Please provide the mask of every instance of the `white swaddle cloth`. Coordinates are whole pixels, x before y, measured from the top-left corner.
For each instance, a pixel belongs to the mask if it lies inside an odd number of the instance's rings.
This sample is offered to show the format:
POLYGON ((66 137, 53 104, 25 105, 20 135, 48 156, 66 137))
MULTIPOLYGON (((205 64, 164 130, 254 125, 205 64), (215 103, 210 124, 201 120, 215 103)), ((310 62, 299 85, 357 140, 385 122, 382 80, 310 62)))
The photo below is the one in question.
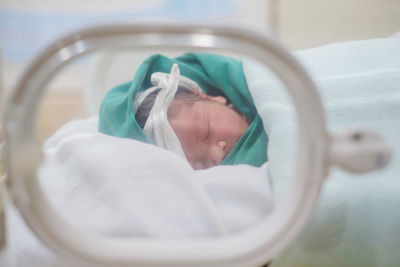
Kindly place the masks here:
POLYGON ((88 119, 73 121, 59 129, 43 146, 44 160, 38 173, 45 194, 62 216, 85 231, 90 231, 112 236, 135 236, 163 238, 176 238, 213 237, 240 232, 256 224, 273 209, 272 189, 267 174, 267 163, 259 168, 246 165, 228 166, 220 166, 195 172, 186 160, 172 152, 153 145, 130 139, 111 136, 97 132, 97 117, 88 119))
POLYGON ((170 124, 169 124, 167 115, 168 107, 174 98, 179 86, 180 85, 192 91, 202 92, 199 86, 193 81, 180 75, 180 71, 178 65, 174 64, 171 69, 171 73, 170 74, 158 72, 151 75, 151 81, 154 86, 141 93, 135 98, 134 105, 135 115, 138 108, 146 98, 149 95, 158 89, 162 89, 161 90, 156 97, 154 104, 143 129, 144 133, 157 145, 175 153, 185 158, 185 155, 179 140, 170 124))

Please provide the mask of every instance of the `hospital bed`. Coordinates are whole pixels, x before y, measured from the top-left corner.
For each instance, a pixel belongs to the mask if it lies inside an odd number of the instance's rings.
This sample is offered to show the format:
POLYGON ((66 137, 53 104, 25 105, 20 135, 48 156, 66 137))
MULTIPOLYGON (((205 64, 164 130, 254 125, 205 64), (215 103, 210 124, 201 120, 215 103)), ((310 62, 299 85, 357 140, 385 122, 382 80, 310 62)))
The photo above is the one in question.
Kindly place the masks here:
MULTIPOLYGON (((33 61, 19 81, 6 110, 5 127, 4 165, 8 177, 7 190, 17 208, 33 233, 48 247, 58 253, 63 259, 80 264, 94 264, 120 266, 255 266, 271 261, 294 242, 309 221, 318 202, 322 186, 332 166, 338 166, 347 171, 363 173, 384 167, 390 161, 390 148, 379 135, 365 129, 354 129, 335 136, 327 128, 322 102, 315 84, 299 61, 272 39, 247 30, 219 27, 187 25, 113 25, 89 28, 65 36, 50 46, 33 61), (297 144, 294 176, 279 205, 271 211, 268 217, 252 228, 237 234, 220 237, 189 240, 132 238, 111 238, 83 232, 64 220, 48 202, 37 178, 37 170, 42 158, 41 150, 34 135, 36 111, 42 94, 52 76, 75 59, 95 50, 130 47, 183 47, 189 49, 224 49, 240 53, 260 61, 247 65, 251 73, 259 73, 265 64, 280 78, 287 89, 297 113, 297 144)), ((254 99, 263 99, 264 95, 255 93, 254 99)), ((272 133, 268 125, 264 125, 267 132, 272 133)), ((272 86, 279 87, 273 79, 272 86)), ((301 255, 293 261, 301 261, 301 255)), ((284 113, 276 112, 278 117, 284 113)), ((297 251, 293 255, 302 254, 297 251)))

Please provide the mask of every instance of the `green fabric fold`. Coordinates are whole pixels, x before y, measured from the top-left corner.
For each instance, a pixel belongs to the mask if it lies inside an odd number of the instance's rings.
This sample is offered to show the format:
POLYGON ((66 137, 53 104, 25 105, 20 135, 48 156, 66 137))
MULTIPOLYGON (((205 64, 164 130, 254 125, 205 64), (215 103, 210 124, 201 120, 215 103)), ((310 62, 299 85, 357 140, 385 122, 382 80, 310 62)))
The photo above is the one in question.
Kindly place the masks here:
POLYGON ((268 139, 265 133, 261 119, 258 115, 250 93, 248 89, 241 62, 233 58, 215 54, 198 53, 192 52, 183 55, 174 59, 158 54, 149 57, 139 67, 132 81, 120 85, 110 90, 106 95, 101 104, 99 116, 99 131, 106 134, 114 136, 134 139, 149 143, 151 143, 149 139, 144 133, 136 121, 134 112, 133 101, 137 93, 152 87, 151 80, 151 75, 155 72, 162 72, 169 73, 174 62, 179 66, 181 75, 191 79, 196 82, 207 94, 214 95, 221 95, 227 98, 242 113, 251 121, 249 128, 221 164, 226 165, 246 164, 258 166, 267 161, 267 149, 268 139))

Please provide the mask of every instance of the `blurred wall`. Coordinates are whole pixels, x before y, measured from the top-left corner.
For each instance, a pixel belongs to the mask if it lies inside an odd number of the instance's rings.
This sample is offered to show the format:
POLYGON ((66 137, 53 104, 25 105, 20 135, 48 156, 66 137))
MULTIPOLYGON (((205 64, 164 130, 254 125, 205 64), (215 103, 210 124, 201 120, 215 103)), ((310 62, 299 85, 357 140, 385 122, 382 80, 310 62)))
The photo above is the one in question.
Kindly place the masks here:
POLYGON ((278 25, 277 30, 280 38, 290 49, 301 49, 319 46, 329 43, 352 40, 387 37, 400 30, 400 0, 293 0, 278 0, 278 25))
MULTIPOLYGON (((54 39, 75 29, 94 24, 141 20, 159 19, 189 22, 203 22, 221 24, 228 24, 235 27, 245 27, 266 33, 274 33, 290 49, 303 49, 341 41, 387 37, 400 30, 400 0, 245 0, 113 0, 0 0, 0 44, 3 56, 1 82, 6 93, 0 96, 0 110, 5 103, 4 96, 9 93, 29 61, 54 39)), ((84 103, 81 92, 87 81, 87 64, 77 64, 74 68, 70 68, 51 85, 50 93, 44 98, 41 113, 51 115, 41 116, 45 137, 64 122, 84 114, 84 103)))
POLYGON ((76 0, 0 0, 0 45, 3 51, 4 64, 6 72, 4 76, 4 83, 6 90, 10 88, 30 60, 54 40, 67 33, 80 28, 97 24, 142 21, 162 20, 198 23, 225 24, 245 27, 265 32, 269 26, 268 15, 268 1, 258 0, 249 0, 245 1, 237 0, 133 0, 88 0, 84 1, 76 0))
MULTIPOLYGON (((4 105, 5 101, 19 77, 32 59, 50 43, 67 33, 84 27, 101 24, 141 21, 170 21, 188 23, 228 24, 237 27, 245 27, 264 32, 269 30, 268 1, 260 0, 133 0, 20 0, 0 0, 0 48, 2 46, 4 71, 3 80, 4 96, 0 100, 0 105, 4 105)), ((38 114, 38 134, 43 141, 53 133, 56 129, 70 120, 87 116, 84 96, 82 93, 89 83, 89 77, 91 73, 90 64, 93 60, 89 58, 62 71, 50 85, 41 101, 38 114)), ((134 73, 137 66, 136 62, 128 67, 134 73)))

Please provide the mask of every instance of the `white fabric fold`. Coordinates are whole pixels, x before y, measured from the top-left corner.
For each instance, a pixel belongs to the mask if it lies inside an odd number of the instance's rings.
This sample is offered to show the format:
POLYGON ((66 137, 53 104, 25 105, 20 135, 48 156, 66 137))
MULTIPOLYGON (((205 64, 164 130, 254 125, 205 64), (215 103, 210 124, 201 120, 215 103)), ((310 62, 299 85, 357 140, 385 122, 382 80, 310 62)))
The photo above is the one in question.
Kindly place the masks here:
POLYGON ((177 89, 178 89, 180 72, 177 64, 174 64, 170 74, 156 73, 152 75, 152 81, 156 88, 161 88, 161 90, 156 97, 153 107, 150 113, 143 130, 146 135, 156 144, 185 158, 185 155, 179 140, 170 124, 169 124, 167 115, 169 106, 175 96, 177 89))
POLYGON ((185 155, 180 142, 173 129, 168 121, 168 109, 175 96, 179 85, 180 85, 192 91, 202 92, 201 88, 193 81, 180 75, 180 71, 178 65, 174 64, 171 69, 170 74, 158 72, 152 74, 151 81, 154 87, 148 89, 141 93, 135 98, 134 105, 135 113, 147 96, 159 88, 160 90, 155 99, 154 104, 143 129, 144 133, 157 145, 175 153, 185 158, 185 155))

